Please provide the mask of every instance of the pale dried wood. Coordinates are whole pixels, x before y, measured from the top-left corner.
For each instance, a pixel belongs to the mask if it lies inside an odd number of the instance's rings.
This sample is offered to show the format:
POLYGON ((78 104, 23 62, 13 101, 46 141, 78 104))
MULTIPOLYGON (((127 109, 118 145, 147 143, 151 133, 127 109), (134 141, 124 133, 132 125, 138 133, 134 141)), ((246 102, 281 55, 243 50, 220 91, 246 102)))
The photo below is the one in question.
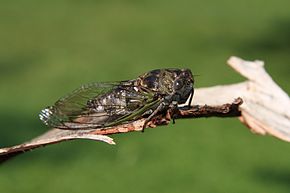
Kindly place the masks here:
MULTIPOLYGON (((143 118, 133 122, 121 125, 111 127, 103 129, 96 129, 74 130, 67 130, 59 129, 55 128, 50 130, 42 135, 28 142, 18 145, 10 147, 0 149, 0 163, 5 161, 10 158, 21 153, 37 148, 52 144, 59 143, 63 141, 71 140, 76 139, 87 139, 105 142, 112 145, 116 143, 108 135, 120 133, 126 133, 134 131, 142 131, 145 122, 145 118, 143 118)), ((243 104, 242 103, 242 99, 238 98, 232 103, 226 104, 219 106, 207 106, 209 105, 200 106, 200 105, 189 108, 182 108, 174 112, 175 119, 182 118, 194 118, 215 116, 222 117, 227 117, 240 116, 239 105, 243 104)), ((164 114, 160 114, 153 118, 152 122, 148 123, 147 129, 149 126, 154 127, 158 125, 165 125, 170 122, 170 118, 167 117, 168 113, 172 114, 174 113, 169 111, 164 114)))
POLYGON ((241 97, 244 102, 240 107, 242 116, 238 118, 253 131, 252 132, 263 135, 268 134, 290 143, 290 101, 289 97, 271 78, 264 68, 264 62, 260 61, 246 61, 236 57, 231 57, 228 61, 229 65, 248 80, 244 82, 236 84, 221 86, 216 86, 208 88, 197 89, 194 99, 193 104, 203 104, 214 105, 226 103, 237 97, 241 97))
MULTIPOLYGON (((267 73, 264 68, 264 63, 261 61, 253 61, 255 62, 245 61, 236 57, 231 57, 228 61, 229 65, 249 80, 241 83, 229 85, 217 86, 206 88, 195 89, 195 94, 191 109, 181 109, 173 115, 177 118, 193 118, 214 116, 225 117, 231 117, 236 116, 255 133, 264 135, 269 134, 274 136, 282 140, 290 142, 290 101, 289 97, 272 79, 267 73), (243 98, 237 100, 232 103, 238 97, 243 98), (242 100, 244 102, 241 106, 242 100)), ((109 129, 87 130, 79 130, 75 131, 69 130, 52 129, 46 133, 28 142, 15 146, 0 149, 0 162, 20 153, 43 146, 57 143, 68 140, 77 139, 87 139, 101 141, 111 144, 115 144, 112 138, 106 136, 117 133, 125 133, 133 131, 141 131, 144 124, 144 118, 130 123, 113 127, 109 129)), ((162 117, 158 117, 155 122, 156 125, 168 124, 168 121, 162 117)))

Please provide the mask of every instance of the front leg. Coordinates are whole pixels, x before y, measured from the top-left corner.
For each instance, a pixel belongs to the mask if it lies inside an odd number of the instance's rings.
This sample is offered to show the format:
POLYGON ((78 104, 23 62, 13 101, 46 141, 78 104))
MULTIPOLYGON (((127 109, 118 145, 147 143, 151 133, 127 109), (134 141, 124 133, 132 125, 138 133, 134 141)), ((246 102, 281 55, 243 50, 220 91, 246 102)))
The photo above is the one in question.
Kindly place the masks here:
POLYGON ((159 105, 152 113, 153 114, 149 114, 151 115, 147 118, 146 119, 143 126, 142 131, 143 133, 144 131, 144 130, 146 127, 149 121, 151 121, 151 119, 164 109, 164 108, 169 105, 166 105, 166 104, 163 100, 159 105))
POLYGON ((172 102, 169 107, 170 107, 170 118, 172 119, 173 123, 174 125, 175 123, 175 116, 174 116, 176 111, 178 111, 178 102, 176 101, 172 101, 172 102))

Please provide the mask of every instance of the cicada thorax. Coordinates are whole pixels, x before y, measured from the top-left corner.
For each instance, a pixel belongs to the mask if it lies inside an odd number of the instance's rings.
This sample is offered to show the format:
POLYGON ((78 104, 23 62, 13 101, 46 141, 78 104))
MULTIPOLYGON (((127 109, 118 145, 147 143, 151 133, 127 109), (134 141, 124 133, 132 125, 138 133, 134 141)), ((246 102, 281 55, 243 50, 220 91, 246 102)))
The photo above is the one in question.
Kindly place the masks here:
POLYGON ((139 81, 143 88, 155 93, 155 96, 159 96, 156 98, 162 98, 164 102, 168 104, 173 102, 176 103, 181 104, 185 103, 188 98, 193 92, 193 79, 191 71, 187 69, 157 69, 159 70, 154 70, 144 74, 139 77, 139 81))
POLYGON ((161 95, 168 95, 172 93, 173 91, 173 84, 175 76, 173 73, 165 69, 157 69, 159 70, 154 70, 142 75, 137 79, 140 86, 144 89, 146 89, 150 91, 150 92, 154 92, 161 95))

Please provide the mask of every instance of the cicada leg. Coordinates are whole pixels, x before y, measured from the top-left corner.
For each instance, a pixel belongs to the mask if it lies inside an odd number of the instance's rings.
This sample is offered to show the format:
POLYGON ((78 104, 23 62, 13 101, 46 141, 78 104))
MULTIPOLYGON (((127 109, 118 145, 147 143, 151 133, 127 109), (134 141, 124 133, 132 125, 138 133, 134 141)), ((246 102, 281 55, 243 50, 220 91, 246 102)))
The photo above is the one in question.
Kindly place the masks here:
POLYGON ((194 89, 193 87, 191 93, 190 98, 188 103, 188 107, 191 107, 191 103, 193 98, 194 93, 194 89))
POLYGON ((177 101, 172 101, 172 102, 170 106, 170 111, 171 117, 170 117, 172 120, 173 124, 175 124, 175 116, 174 115, 175 113, 178 109, 178 105, 177 101))
POLYGON ((175 124, 175 119, 174 115, 176 110, 177 112, 178 108, 178 102, 176 101, 172 101, 172 103, 170 105, 166 104, 163 100, 159 105, 148 118, 146 118, 145 122, 142 129, 142 132, 144 132, 144 130, 149 122, 150 122, 153 117, 157 115, 157 113, 158 113, 163 110, 167 107, 169 107, 166 112, 166 113, 165 117, 167 121, 173 120, 173 124, 175 124))
POLYGON ((154 113, 150 114, 150 116, 146 118, 146 119, 143 126, 142 131, 143 133, 144 131, 144 130, 149 122, 149 120, 150 122, 152 118, 157 115, 158 112, 162 111, 165 107, 166 106, 165 102, 162 101, 159 105, 153 112, 154 113))

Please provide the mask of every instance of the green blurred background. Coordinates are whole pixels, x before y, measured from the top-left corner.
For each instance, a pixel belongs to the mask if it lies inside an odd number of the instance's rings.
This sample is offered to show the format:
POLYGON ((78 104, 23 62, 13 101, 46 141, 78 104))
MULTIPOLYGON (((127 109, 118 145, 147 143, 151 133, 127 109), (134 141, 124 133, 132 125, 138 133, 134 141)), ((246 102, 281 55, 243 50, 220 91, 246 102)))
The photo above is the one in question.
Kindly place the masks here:
MULTIPOLYGON (((131 79, 146 71, 158 68, 173 67, 185 67, 200 75, 196 79, 196 86, 201 87, 238 82, 244 80, 225 64, 227 59, 233 54, 250 60, 259 59, 266 61, 266 69, 286 92, 290 92, 290 0, 200 1, 171 0, 123 1, 64 0, 38 1, 34 0, 14 1, 0 0, 0 7, 0 143, 1 147, 17 144, 43 133, 48 129, 38 120, 38 111, 82 84, 97 81, 110 81, 131 79)), ((0 193, 25 193, 84 192, 88 193, 99 192, 117 193, 124 192, 189 192, 210 193, 239 192, 290 193, 290 144, 278 140, 272 137, 264 137, 253 135, 236 119, 211 118, 194 120, 178 120, 177 124, 157 129, 148 130, 144 133, 132 133, 124 135, 114 135, 117 146, 110 146, 103 143, 83 140, 66 142, 40 149, 21 155, 0 167, 0 193)))

